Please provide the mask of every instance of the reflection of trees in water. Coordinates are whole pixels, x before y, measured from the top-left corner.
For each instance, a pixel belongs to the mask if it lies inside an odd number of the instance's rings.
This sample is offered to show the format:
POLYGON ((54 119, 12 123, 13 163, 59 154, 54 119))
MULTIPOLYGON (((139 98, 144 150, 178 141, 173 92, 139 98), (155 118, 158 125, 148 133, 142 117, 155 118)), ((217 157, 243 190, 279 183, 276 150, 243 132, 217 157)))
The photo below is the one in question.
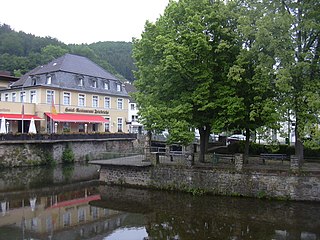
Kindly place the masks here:
POLYGON ((111 186, 103 186, 99 188, 102 200, 98 205, 108 208, 124 211, 143 213, 147 219, 146 227, 149 234, 150 239, 309 239, 300 237, 308 234, 320 238, 320 203, 292 202, 272 201, 246 198, 203 196, 192 196, 188 194, 179 194, 155 191, 150 191, 139 189, 128 189, 111 186))
POLYGON ((67 165, 63 165, 62 168, 62 173, 66 182, 71 182, 69 181, 73 178, 72 177, 74 170, 74 165, 72 164, 65 164, 67 165))
POLYGON ((273 239, 275 232, 271 225, 268 223, 261 223, 253 221, 251 222, 246 222, 231 218, 221 218, 221 216, 214 216, 205 214, 201 215, 196 213, 190 215, 188 214, 182 214, 178 215, 168 212, 162 212, 156 212, 153 216, 148 216, 149 219, 149 223, 147 227, 148 232, 151 239, 188 239, 186 240, 201 239, 273 239))

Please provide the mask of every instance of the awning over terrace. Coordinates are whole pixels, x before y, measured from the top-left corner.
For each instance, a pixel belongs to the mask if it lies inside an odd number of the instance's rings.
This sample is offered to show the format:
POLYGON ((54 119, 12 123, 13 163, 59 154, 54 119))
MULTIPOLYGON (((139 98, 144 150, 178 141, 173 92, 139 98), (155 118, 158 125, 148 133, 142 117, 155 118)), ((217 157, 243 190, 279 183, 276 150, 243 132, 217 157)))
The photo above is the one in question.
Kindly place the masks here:
POLYGON ((56 114, 46 113, 45 114, 54 121, 57 122, 65 122, 84 123, 103 123, 110 122, 101 116, 88 115, 78 114, 70 114, 60 113, 56 114))
POLYGON ((33 118, 35 120, 44 120, 39 117, 35 115, 25 114, 0 114, 0 118, 4 117, 7 120, 31 120, 33 118))

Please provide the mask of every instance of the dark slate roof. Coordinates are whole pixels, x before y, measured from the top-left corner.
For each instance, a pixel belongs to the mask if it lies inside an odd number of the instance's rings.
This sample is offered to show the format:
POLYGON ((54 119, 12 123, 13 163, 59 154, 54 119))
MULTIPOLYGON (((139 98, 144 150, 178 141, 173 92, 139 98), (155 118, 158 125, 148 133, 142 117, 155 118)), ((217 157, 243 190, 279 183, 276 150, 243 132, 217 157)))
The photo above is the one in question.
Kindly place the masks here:
POLYGON ((89 76, 96 77, 113 80, 117 79, 111 74, 95 63, 88 59, 88 58, 76 55, 70 54, 65 54, 65 55, 52 61, 48 64, 42 67, 33 73, 34 74, 36 75, 46 73, 54 72, 58 71, 62 71, 74 73, 81 74, 89 76))
POLYGON ((124 84, 126 92, 130 95, 130 99, 129 97, 131 103, 135 103, 136 102, 134 98, 133 98, 131 93, 137 92, 137 90, 135 86, 133 84, 129 83, 126 83, 124 84))
POLYGON ((13 87, 19 87, 23 86, 25 82, 26 82, 29 77, 29 76, 35 74, 33 73, 37 71, 42 67, 40 66, 36 67, 36 68, 32 70, 20 77, 20 79, 15 82, 10 86, 13 87))
POLYGON ((55 74, 62 73, 76 75, 81 75, 85 77, 85 81, 87 81, 84 86, 80 88, 72 81, 70 81, 70 76, 64 75, 63 79, 60 74, 60 79, 58 85, 53 83, 51 86, 68 88, 71 89, 94 91, 102 90, 102 85, 101 83, 99 89, 92 89, 89 85, 90 78, 95 78, 99 81, 108 81, 114 83, 110 85, 109 93, 113 92, 117 95, 122 94, 127 92, 123 91, 120 92, 116 91, 114 84, 117 83, 121 84, 121 82, 114 76, 92 61, 85 57, 80 56, 71 54, 66 54, 59 58, 58 58, 43 66, 39 66, 22 76, 19 80, 12 84, 12 88, 26 87, 31 86, 31 79, 33 76, 37 77, 37 85, 46 85, 45 80, 45 75, 54 73, 55 74))

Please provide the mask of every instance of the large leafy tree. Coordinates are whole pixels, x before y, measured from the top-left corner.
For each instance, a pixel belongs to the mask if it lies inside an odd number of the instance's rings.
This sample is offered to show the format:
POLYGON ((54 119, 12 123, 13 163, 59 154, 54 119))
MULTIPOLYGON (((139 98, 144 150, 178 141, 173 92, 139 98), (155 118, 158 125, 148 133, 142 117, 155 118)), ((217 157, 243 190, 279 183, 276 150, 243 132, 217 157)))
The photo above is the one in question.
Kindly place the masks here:
POLYGON ((137 80, 135 83, 138 91, 135 96, 140 108, 140 114, 147 129, 152 130, 162 130, 166 128, 170 131, 170 141, 178 140, 185 144, 191 141, 194 135, 191 129, 198 128, 200 133, 200 160, 204 160, 204 154, 213 123, 224 123, 231 118, 225 117, 231 115, 236 116, 240 109, 239 103, 240 99, 236 97, 232 81, 228 77, 229 68, 233 65, 240 48, 240 44, 235 36, 237 24, 233 12, 234 2, 212 1, 203 0, 199 1, 187 0, 181 0, 177 2, 171 1, 162 16, 154 24, 147 21, 142 38, 134 41, 134 55, 138 69, 136 73, 137 80))
POLYGON ((320 96, 320 63, 319 59, 320 51, 320 2, 315 0, 304 1, 300 0, 284 0, 279 2, 275 7, 275 11, 283 11, 283 18, 290 19, 291 24, 286 33, 282 39, 290 38, 286 48, 282 48, 278 57, 278 74, 277 85, 281 94, 282 105, 285 111, 289 113, 295 123, 295 146, 296 154, 300 160, 303 159, 303 140, 307 133, 304 130, 309 129, 310 124, 319 124, 320 96))
POLYGON ((229 76, 235 83, 236 94, 241 100, 241 107, 242 111, 240 117, 233 117, 234 121, 229 125, 229 129, 241 129, 246 131, 245 157, 249 154, 249 139, 259 127, 265 126, 276 129, 279 118, 279 111, 276 111, 277 101, 277 93, 275 88, 275 84, 277 60, 279 56, 279 49, 285 49, 289 39, 285 39, 287 30, 291 26, 288 18, 282 18, 282 12, 276 12, 272 4, 270 5, 268 1, 262 2, 252 0, 240 1, 239 6, 238 31, 237 37, 241 43, 242 47, 235 63, 230 69, 229 76))

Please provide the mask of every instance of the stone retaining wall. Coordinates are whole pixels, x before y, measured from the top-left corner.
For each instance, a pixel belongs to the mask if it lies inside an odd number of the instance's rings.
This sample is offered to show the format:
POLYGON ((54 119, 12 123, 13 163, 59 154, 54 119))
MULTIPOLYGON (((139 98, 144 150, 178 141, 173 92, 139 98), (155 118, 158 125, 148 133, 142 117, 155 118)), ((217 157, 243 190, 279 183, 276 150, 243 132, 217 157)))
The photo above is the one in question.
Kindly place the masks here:
POLYGON ((47 141, 27 142, 29 141, 10 143, 0 142, 0 167, 8 167, 29 166, 49 164, 53 162, 60 163, 62 162, 62 155, 65 149, 69 146, 74 154, 76 162, 89 160, 93 159, 102 153, 111 151, 116 152, 133 152, 135 139, 112 139, 102 140, 97 140, 67 141, 47 141))
POLYGON ((205 192, 222 195, 246 196, 250 197, 287 199, 294 200, 303 200, 320 201, 320 176, 302 176, 292 173, 288 173, 285 175, 277 173, 256 172, 241 172, 237 171, 200 169, 190 167, 162 166, 162 165, 146 167, 112 166, 108 165, 102 165, 100 171, 100 181, 112 184, 123 184, 164 189, 174 189, 192 192, 205 192))

